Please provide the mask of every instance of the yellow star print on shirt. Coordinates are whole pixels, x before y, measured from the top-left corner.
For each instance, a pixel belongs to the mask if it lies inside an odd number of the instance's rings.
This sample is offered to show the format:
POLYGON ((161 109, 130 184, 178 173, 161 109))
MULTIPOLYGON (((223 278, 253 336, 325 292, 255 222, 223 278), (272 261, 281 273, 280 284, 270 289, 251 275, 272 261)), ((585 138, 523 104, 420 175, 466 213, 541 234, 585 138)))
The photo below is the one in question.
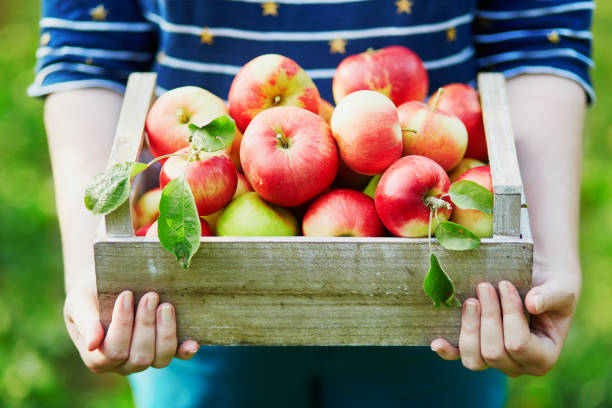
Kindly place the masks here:
POLYGON ((47 46, 49 43, 51 39, 51 35, 47 32, 46 32, 42 34, 40 38, 40 44, 43 46, 47 46))
POLYGON ((212 45, 214 41, 214 36, 211 34, 209 32, 207 27, 205 27, 202 32, 200 38, 202 44, 205 44, 212 45))
POLYGON ((268 1, 270 2, 263 3, 261 4, 262 10, 262 15, 265 16, 278 16, 278 4, 273 1, 268 1))
POLYGON ((337 38, 330 41, 329 40, 330 49, 330 53, 333 54, 343 54, 347 51, 346 50, 347 41, 346 41, 341 38, 337 38))
POLYGON ((397 7, 397 13, 400 14, 404 13, 408 14, 412 14, 411 13, 412 2, 408 0, 396 0, 395 3, 397 7))
POLYGON ((446 31, 446 37, 448 42, 452 42, 456 40, 456 28, 454 27, 450 28, 446 31))
POLYGON ((103 4, 100 4, 94 8, 91 9, 89 13, 93 21, 105 21, 108 15, 108 11, 104 6, 103 4))
POLYGON ((557 31, 556 30, 552 30, 547 36, 548 41, 553 44, 558 44, 560 41, 560 37, 557 31))

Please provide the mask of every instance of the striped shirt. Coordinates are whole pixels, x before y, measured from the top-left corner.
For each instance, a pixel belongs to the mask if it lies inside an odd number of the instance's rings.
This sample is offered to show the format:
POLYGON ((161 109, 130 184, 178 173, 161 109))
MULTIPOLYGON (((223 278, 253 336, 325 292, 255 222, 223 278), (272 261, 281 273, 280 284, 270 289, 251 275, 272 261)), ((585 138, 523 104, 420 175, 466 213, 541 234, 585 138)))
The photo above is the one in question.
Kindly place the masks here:
POLYGON ((41 96, 57 91, 88 87, 101 87, 123 92, 130 71, 154 71, 158 73, 158 93, 183 85, 199 85, 226 100, 232 79, 242 65, 260 54, 277 53, 290 57, 303 67, 315 82, 323 98, 332 101, 331 86, 335 68, 345 56, 396 44, 403 45, 413 50, 423 59, 430 78, 430 92, 447 83, 464 82, 473 84, 477 71, 499 71, 510 77, 525 73, 544 73, 557 75, 574 80, 582 86, 592 101, 594 97, 589 75, 592 66, 590 29, 594 1, 541 0, 199 0, 43 0, 40 45, 37 51, 36 76, 27 93, 32 96, 41 96))

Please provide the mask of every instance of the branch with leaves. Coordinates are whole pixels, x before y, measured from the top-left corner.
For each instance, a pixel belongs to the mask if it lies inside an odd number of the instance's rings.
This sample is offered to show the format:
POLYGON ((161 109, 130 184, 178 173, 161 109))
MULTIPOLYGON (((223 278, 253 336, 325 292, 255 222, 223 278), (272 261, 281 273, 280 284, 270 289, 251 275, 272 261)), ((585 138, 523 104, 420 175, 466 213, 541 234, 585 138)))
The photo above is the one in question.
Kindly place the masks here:
MULTIPOLYGON (((231 145, 235 134, 235 121, 227 115, 223 115, 200 127, 190 123, 189 150, 188 154, 176 153, 158 157, 148 163, 126 162, 116 164, 106 169, 95 177, 85 191, 85 206, 95 215, 104 215, 114 211, 129 199, 132 179, 157 161, 174 156, 187 157, 187 161, 198 160, 200 152, 214 152, 222 150, 231 145)), ((190 185, 186 180, 184 171, 182 175, 170 181, 163 189, 159 207, 158 232, 160 243, 165 249, 176 257, 178 263, 185 269, 189 267, 192 258, 199 248, 201 233, 201 226, 194 197, 190 185)))

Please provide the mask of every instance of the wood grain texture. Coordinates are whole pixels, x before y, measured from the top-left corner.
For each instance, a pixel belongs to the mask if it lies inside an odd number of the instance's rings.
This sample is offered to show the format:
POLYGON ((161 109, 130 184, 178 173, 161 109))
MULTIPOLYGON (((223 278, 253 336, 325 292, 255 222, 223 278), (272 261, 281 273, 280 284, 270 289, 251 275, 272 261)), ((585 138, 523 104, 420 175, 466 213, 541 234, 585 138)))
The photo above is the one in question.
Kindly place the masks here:
POLYGON ((510 115, 507 99, 505 84, 505 79, 502 74, 490 73, 480 73, 478 77, 478 84, 481 100, 487 145, 491 170, 494 195, 494 235, 518 236, 521 230, 520 223, 520 212, 522 185, 510 115))
MULTIPOLYGON (((155 91, 156 73, 135 73, 130 75, 126 89, 115 134, 115 138, 107 166, 109 167, 118 163, 129 161, 137 161, 139 156, 143 140, 145 121, 155 91)), ((105 216, 106 234, 117 236, 133 236, 133 231, 130 210, 130 203, 126 202, 115 211, 105 216)))
MULTIPOLYGON (((422 282, 428 268, 428 247, 425 239, 376 238, 244 237, 205 237, 189 271, 182 270, 173 258, 153 239, 139 238, 109 238, 95 243, 98 291, 103 324, 108 326, 114 301, 121 290, 132 289, 138 297, 151 290, 159 293, 162 299, 176 306, 179 339, 194 339, 203 344, 242 345, 425 345, 441 335, 456 344, 460 327, 460 309, 435 309, 423 291, 422 282)), ((480 249, 463 252, 446 251, 433 244, 443 266, 455 282, 459 300, 474 296, 477 283, 485 280, 494 283, 504 279, 514 282, 523 296, 531 285, 532 244, 528 239, 506 238, 501 240, 485 239, 480 249)))

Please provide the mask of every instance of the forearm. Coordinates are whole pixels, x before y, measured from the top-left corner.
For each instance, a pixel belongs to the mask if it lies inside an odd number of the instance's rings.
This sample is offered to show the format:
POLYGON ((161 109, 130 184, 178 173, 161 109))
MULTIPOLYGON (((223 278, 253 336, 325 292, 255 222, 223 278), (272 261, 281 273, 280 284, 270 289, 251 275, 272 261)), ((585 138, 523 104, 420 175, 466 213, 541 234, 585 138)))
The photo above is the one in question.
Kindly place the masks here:
MULTIPOLYGON (((537 269, 558 274, 564 274, 579 287, 580 283, 580 272, 578 256, 579 199, 582 161, 582 139, 585 104, 585 95, 581 87, 573 81, 551 75, 526 75, 511 79, 508 83, 508 95, 520 166, 528 205, 534 242, 534 262, 543 267, 537 269)), ((539 284, 546 276, 534 276, 534 285, 539 284)))
POLYGON ((45 100, 45 124, 48 140, 55 186, 56 203, 62 238, 66 290, 68 291, 78 283, 95 283, 93 250, 92 245, 100 220, 87 211, 83 203, 84 189, 93 177, 104 168, 110 151, 121 102, 121 96, 114 92, 103 89, 83 89, 52 94, 45 100))

